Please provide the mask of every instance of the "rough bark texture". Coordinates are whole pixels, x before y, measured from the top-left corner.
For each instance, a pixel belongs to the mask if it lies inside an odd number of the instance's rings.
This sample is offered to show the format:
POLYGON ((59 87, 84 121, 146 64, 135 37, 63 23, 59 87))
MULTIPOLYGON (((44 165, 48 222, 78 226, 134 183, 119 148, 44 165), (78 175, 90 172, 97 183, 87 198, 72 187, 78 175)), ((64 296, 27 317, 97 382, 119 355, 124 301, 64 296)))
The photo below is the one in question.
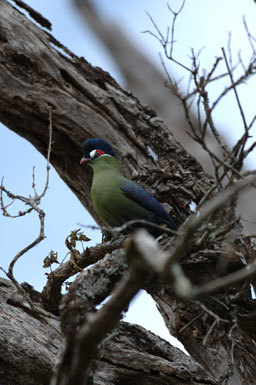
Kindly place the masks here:
POLYGON ((176 143, 169 130, 151 109, 142 106, 135 97, 120 88, 109 75, 98 68, 94 68, 82 58, 68 56, 55 49, 57 42, 49 35, 28 20, 3 0, 1 4, 1 61, 0 65, 2 90, 1 95, 0 118, 5 125, 30 141, 45 156, 48 145, 48 106, 54 106, 53 119, 54 127, 53 138, 54 144, 51 156, 51 162, 63 179, 95 218, 89 195, 91 175, 91 171, 80 166, 79 161, 81 157, 81 144, 87 137, 102 137, 113 145, 121 159, 126 174, 148 186, 157 196, 162 202, 167 201, 171 194, 175 193, 177 213, 172 212, 174 218, 180 224, 188 213, 188 203, 192 198, 196 203, 210 184, 209 178, 203 172, 201 166, 176 143), (158 165, 155 165, 147 150, 148 144, 159 157, 158 165), (197 185, 193 182, 197 176, 197 185))
POLYGON ((0 279, 0 369, 0 381, 1 385, 48 384, 50 380, 57 353, 58 353, 62 339, 59 322, 49 318, 45 318, 40 320, 34 317, 22 308, 24 301, 16 292, 15 287, 8 281, 4 279, 0 279))
MULTIPOLYGON (((99 223, 90 201, 90 169, 80 167, 81 145, 87 137, 102 137, 113 145, 120 158, 126 174, 144 186, 165 204, 177 224, 181 224, 190 213, 189 206, 191 200, 198 203, 212 184, 212 179, 204 173, 200 164, 183 149, 173 138, 169 130, 150 108, 141 105, 135 97, 122 89, 109 75, 98 68, 94 68, 82 58, 75 56, 6 1, 0 0, 0 120, 8 127, 31 142, 45 156, 48 145, 48 107, 53 105, 54 143, 51 160, 58 173, 99 223), (157 164, 148 154, 147 145, 159 156, 157 164)), ((203 300, 204 305, 227 322, 214 322, 215 318, 195 304, 184 303, 175 296, 171 287, 155 282, 146 288, 156 301, 170 331, 180 339, 193 357, 206 368, 208 374, 195 362, 150 333, 133 326, 122 326, 120 334, 104 346, 103 357, 94 362, 94 383, 107 384, 215 384, 210 375, 227 384, 252 384, 256 375, 254 361, 256 354, 256 345, 251 336, 255 335, 254 327, 247 329, 248 323, 240 316, 249 313, 250 325, 253 325, 253 312, 243 304, 251 297, 248 290, 241 291, 241 284, 203 300), (244 302, 237 304, 230 299, 240 293, 244 302), (234 317, 240 320, 235 326, 234 317)), ((47 320, 43 323, 20 308, 10 304, 8 290, 13 294, 12 284, 1 280, 0 345, 1 352, 0 371, 0 385, 27 384, 47 384, 61 343, 58 321, 47 320)), ((247 255, 244 240, 234 239, 236 252, 234 259, 232 249, 223 262, 222 246, 207 244, 203 250, 196 250, 183 258, 182 264, 185 271, 194 284, 200 284, 219 275, 238 269, 244 265, 244 255, 247 255)), ((88 291, 82 277, 93 273, 92 269, 90 273, 82 273, 74 285, 64 303, 63 313, 75 310, 74 326, 78 327, 83 312, 79 300, 87 307, 88 291), (76 283, 81 281, 81 290, 77 290, 76 283)), ((120 267, 111 278, 112 271, 98 265, 93 268, 98 280, 92 279, 90 297, 96 296, 98 302, 107 295, 122 272, 120 267), (98 291, 105 288, 104 293, 98 291)), ((105 257, 106 268, 113 258, 123 257, 123 249, 105 257)), ((67 318, 63 319, 62 330, 71 328, 67 318)), ((226 213, 224 209, 219 220, 224 220, 226 213)), ((250 250, 251 256, 255 250, 255 246, 250 250)), ((165 248, 169 247, 166 241, 165 248)))
MULTIPOLYGON (((101 348, 101 354, 95 362, 93 384, 157 384, 215 384, 214 380, 192 359, 160 338, 138 326, 121 323, 118 329, 114 331, 112 336, 101 348)), ((0 385, 48 385, 56 362, 56 358, 62 343, 62 338, 59 321, 44 317, 39 320, 24 310, 22 297, 17 295, 15 287, 8 280, 0 279, 0 301, 1 305, 0 318, 0 385)))

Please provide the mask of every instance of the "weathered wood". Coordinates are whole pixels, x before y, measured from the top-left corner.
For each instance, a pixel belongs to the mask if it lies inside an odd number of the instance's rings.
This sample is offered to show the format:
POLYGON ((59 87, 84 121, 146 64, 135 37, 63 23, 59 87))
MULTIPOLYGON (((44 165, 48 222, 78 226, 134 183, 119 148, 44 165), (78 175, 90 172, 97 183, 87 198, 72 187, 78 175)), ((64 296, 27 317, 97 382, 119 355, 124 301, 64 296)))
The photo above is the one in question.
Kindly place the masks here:
POLYGON ((61 345, 62 337, 60 329, 59 322, 48 318, 41 318, 41 321, 22 309, 19 305, 24 303, 23 299, 16 293, 16 289, 10 281, 1 278, 0 281, 0 374, 0 381, 1 385, 32 385, 36 384, 43 385, 48 385, 51 377, 57 354, 61 345))
MULTIPOLYGON (((202 309, 199 303, 193 303, 185 302, 176 296, 171 285, 167 285, 154 279, 144 287, 154 298, 170 332, 180 340, 189 352, 200 364, 221 381, 225 378, 228 384, 243 384, 246 378, 248 384, 253 383, 254 363, 253 358, 256 354, 256 344, 253 338, 256 330, 252 323, 255 318, 255 301, 248 301, 237 306, 235 299, 239 292, 243 293, 243 297, 250 297, 249 293, 242 283, 238 284, 231 288, 226 289, 217 294, 201 299, 202 309)), ((127 267, 124 258, 123 251, 119 249, 112 253, 83 273, 72 283, 69 293, 64 298, 62 314, 62 327, 65 335, 72 339, 75 331, 83 324, 89 312, 107 296, 113 288, 113 286, 122 276, 127 267)), ((216 250, 216 255, 212 254, 210 259, 200 254, 191 259, 185 259, 182 265, 184 270, 195 285, 212 280, 216 272, 216 267, 220 261, 216 250)), ((226 267, 224 271, 230 273, 243 267, 244 263, 238 257, 233 259, 227 256, 227 260, 222 262, 226 267)))
MULTIPOLYGON (((39 320, 24 310, 24 301, 16 292, 14 285, 8 280, 1 278, 0 283, 0 385, 49 385, 51 377, 62 342, 59 321, 44 317, 39 320)), ((111 339, 102 346, 101 354, 95 364, 94 380, 93 384, 100 384, 129 383, 127 382, 120 382, 123 377, 133 379, 135 384, 141 384, 141 378, 149 384, 154 380, 161 379, 158 383, 168 385, 172 380, 174 384, 191 384, 193 378, 194 384, 215 384, 214 380, 209 377, 195 361, 165 341, 140 327, 124 323, 116 330, 111 339)))
POLYGON ((148 186, 163 201, 171 203, 171 194, 175 195, 175 211, 170 207, 175 220, 180 223, 189 212, 188 206, 191 199, 197 202, 211 183, 211 179, 203 173, 201 166, 177 144, 166 127, 150 108, 141 106, 135 97, 120 88, 110 76, 99 68, 94 68, 85 60, 72 54, 68 55, 61 49, 57 50, 58 43, 46 32, 39 28, 5 1, 0 3, 0 37, 0 69, 1 73, 0 80, 1 91, 0 100, 0 120, 8 127, 30 141, 45 156, 48 145, 48 107, 53 105, 53 148, 51 156, 51 162, 59 174, 94 217, 98 220, 92 206, 89 193, 91 176, 91 168, 81 167, 79 163, 81 156, 81 144, 87 137, 101 137, 112 143, 121 159, 126 174, 148 186), (157 165, 148 154, 147 148, 148 144, 159 157, 157 165), (197 184, 193 183, 197 176, 197 184))
MULTIPOLYGON (((59 314, 59 306, 61 299, 61 292, 62 284, 69 278, 74 275, 78 272, 77 268, 74 265, 70 259, 68 262, 62 264, 52 272, 48 276, 47 282, 42 292, 41 301, 43 308, 57 315, 59 314)), ((122 240, 118 239, 115 242, 111 241, 96 245, 89 248, 87 247, 83 253, 76 258, 76 264, 81 270, 95 263, 99 260, 103 258, 106 254, 111 252, 117 248, 120 248, 122 244, 122 240)))
POLYGON ((194 360, 187 356, 177 348, 174 348, 168 343, 152 333, 146 332, 142 327, 121 322, 119 330, 120 334, 115 335, 115 330, 113 333, 113 338, 103 346, 104 361, 113 364, 112 368, 101 362, 96 361, 97 374, 97 378, 106 376, 111 379, 111 377, 113 382, 106 381, 101 383, 113 383, 116 376, 115 371, 115 366, 118 365, 118 376, 120 383, 137 385, 146 384, 175 384, 179 385, 184 384, 214 384, 215 380, 210 376, 205 376, 205 373, 199 365, 194 365, 194 360), (117 342, 119 348, 116 350, 115 342, 117 342), (127 356, 127 350, 128 348, 129 356, 127 356), (129 361, 129 366, 126 365, 129 361))

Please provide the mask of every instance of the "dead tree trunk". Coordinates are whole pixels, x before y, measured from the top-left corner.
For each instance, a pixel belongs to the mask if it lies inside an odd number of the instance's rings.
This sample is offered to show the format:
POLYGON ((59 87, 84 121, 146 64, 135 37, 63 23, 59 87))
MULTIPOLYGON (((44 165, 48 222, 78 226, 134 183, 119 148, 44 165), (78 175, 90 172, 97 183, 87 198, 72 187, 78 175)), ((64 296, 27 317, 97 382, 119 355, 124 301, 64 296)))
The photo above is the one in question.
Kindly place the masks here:
MULTIPOLYGON (((122 89, 109 75, 99 68, 94 68, 82 58, 76 57, 45 31, 41 29, 5 0, 0 3, 0 86, 0 120, 8 127, 31 142, 45 156, 48 145, 48 108, 52 105, 54 127, 53 138, 54 144, 50 161, 59 174, 97 221, 90 199, 90 171, 80 167, 81 145, 87 137, 102 137, 113 145, 121 160, 126 175, 144 186, 166 205, 176 223, 181 224, 189 214, 191 201, 198 203, 214 181, 204 173, 199 163, 184 150, 173 138, 169 130, 150 108, 141 105, 135 97, 122 89), (148 146, 158 155, 157 164, 148 154, 148 146)), ((254 302, 250 300, 250 292, 244 282, 230 287, 214 296, 204 297, 200 303, 184 302, 176 296, 171 285, 155 282, 146 287, 157 303, 171 333, 178 337, 195 360, 205 368, 201 368, 195 362, 150 333, 130 325, 121 325, 117 339, 113 338, 106 346, 103 355, 94 362, 94 383, 148 384, 197 384, 215 384, 211 376, 224 384, 253 384, 256 373, 255 361, 256 351, 253 311, 254 302)), ((22 308, 22 300, 10 301, 9 296, 1 296, 1 318, 0 347, 1 351, 0 384, 47 384, 61 340, 58 321, 38 320, 22 308), (18 330, 12 326, 13 320, 19 324, 18 330), (42 353, 44 346, 51 349, 42 353), (10 339, 11 328, 14 332, 10 339), (34 324, 28 327, 30 321, 34 324)), ((256 247, 237 236, 234 240, 235 254, 232 249, 223 256, 223 244, 205 244, 203 249, 192 251, 182 259, 182 267, 193 284, 200 285, 221 274, 236 270, 244 266, 246 258, 252 255, 256 247), (223 269, 219 271, 220 258, 223 269)), ((224 210, 216 220, 224 221, 226 214, 224 210)), ((4 282, 0 289, 4 293, 9 284, 4 282)), ((171 246, 166 241, 165 248, 171 250, 171 246)), ((101 270, 102 277, 109 272, 101 270)), ((44 20, 37 15, 39 22, 44 20)), ((117 250, 116 258, 120 257, 117 250)))

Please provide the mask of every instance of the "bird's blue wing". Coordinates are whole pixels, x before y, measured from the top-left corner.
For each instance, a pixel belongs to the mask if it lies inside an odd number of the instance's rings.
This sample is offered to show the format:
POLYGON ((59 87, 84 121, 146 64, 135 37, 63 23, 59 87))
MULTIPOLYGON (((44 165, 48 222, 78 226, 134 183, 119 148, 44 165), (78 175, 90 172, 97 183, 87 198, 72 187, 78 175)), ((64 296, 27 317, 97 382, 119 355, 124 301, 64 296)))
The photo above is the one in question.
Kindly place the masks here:
POLYGON ((123 192, 131 199, 144 208, 149 211, 153 214, 160 224, 161 220, 168 225, 169 228, 176 230, 177 228, 175 224, 170 216, 167 212, 155 198, 147 191, 142 188, 142 187, 126 178, 122 178, 120 182, 120 187, 123 192))

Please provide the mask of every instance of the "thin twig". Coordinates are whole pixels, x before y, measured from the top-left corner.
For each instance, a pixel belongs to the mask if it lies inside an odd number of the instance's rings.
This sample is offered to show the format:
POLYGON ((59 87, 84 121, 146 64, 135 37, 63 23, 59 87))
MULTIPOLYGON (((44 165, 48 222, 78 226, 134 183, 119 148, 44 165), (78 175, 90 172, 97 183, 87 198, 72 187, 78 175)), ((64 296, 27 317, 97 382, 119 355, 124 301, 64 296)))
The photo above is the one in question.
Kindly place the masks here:
POLYGON ((53 128, 52 121, 52 108, 50 105, 48 110, 49 112, 49 138, 47 154, 46 177, 45 187, 44 187, 43 191, 39 197, 40 200, 45 194, 49 186, 49 180, 50 162, 50 156, 52 149, 52 132, 53 128))
POLYGON ((179 330, 179 334, 181 334, 183 332, 190 326, 198 319, 201 318, 201 317, 203 313, 203 311, 200 313, 190 321, 186 324, 179 330))
POLYGON ((163 227, 152 222, 146 220, 140 219, 135 219, 137 220, 132 220, 128 221, 122 225, 117 227, 101 227, 93 225, 85 225, 81 223, 78 223, 79 226, 83 228, 89 228, 95 230, 99 230, 112 233, 121 233, 132 228, 135 226, 140 225, 144 225, 145 227, 149 227, 153 229, 157 229, 164 233, 169 233, 167 234, 175 235, 177 232, 166 227, 163 227))
POLYGON ((225 62, 230 78, 233 90, 234 90, 235 96, 237 103, 242 119, 244 127, 245 132, 248 132, 248 127, 246 121, 246 120, 242 106, 236 89, 235 81, 234 81, 232 72, 230 69, 226 55, 224 47, 221 47, 222 51, 225 62))
POLYGON ((229 274, 229 275, 219 278, 213 281, 207 283, 198 288, 194 288, 187 298, 194 298, 198 297, 202 295, 210 294, 218 290, 228 286, 232 286, 233 284, 250 277, 251 276, 255 274, 256 270, 256 262, 253 262, 244 268, 229 274))
POLYGON ((173 52, 175 40, 174 38, 175 26, 176 21, 178 16, 182 11, 184 7, 185 3, 185 0, 183 0, 183 1, 178 11, 174 11, 169 4, 168 2, 167 5, 167 6, 171 13, 172 13, 173 17, 171 31, 171 37, 170 48, 170 52, 169 57, 172 58, 173 56, 173 52))
POLYGON ((19 195, 16 195, 7 190, 3 185, 3 179, 0 187, 1 193, 1 208, 4 216, 15 217, 27 214, 32 211, 36 211, 38 215, 40 223, 40 230, 38 235, 35 240, 18 252, 12 260, 9 265, 8 272, 5 273, 8 277, 14 284, 17 290, 24 298, 28 302, 30 306, 33 311, 37 311, 35 306, 26 292, 14 277, 13 270, 15 264, 21 256, 31 249, 45 238, 44 231, 44 222, 45 214, 43 210, 39 206, 41 198, 45 195, 47 189, 49 184, 49 172, 50 168, 49 163, 51 150, 52 138, 52 111, 49 107, 49 117, 50 121, 49 128, 49 142, 47 156, 47 167, 46 165, 47 174, 45 186, 42 194, 38 195, 36 190, 34 166, 33 168, 32 177, 33 181, 32 183, 32 187, 34 191, 34 197, 27 198, 19 195), (19 213, 18 215, 14 216, 8 213, 6 209, 9 205, 5 206, 3 202, 3 192, 5 192, 7 196, 13 200, 19 200, 29 206, 29 209, 19 213))
POLYGON ((231 185, 220 193, 215 197, 205 204, 200 211, 200 216, 193 215, 182 227, 179 231, 179 236, 175 240, 175 247, 171 257, 167 260, 164 269, 168 276, 170 269, 174 262, 181 258, 186 251, 187 254, 192 245, 190 241, 195 233, 204 222, 207 219, 227 203, 227 201, 240 191, 252 184, 256 181, 256 177, 254 176, 245 180, 239 181, 231 185))

